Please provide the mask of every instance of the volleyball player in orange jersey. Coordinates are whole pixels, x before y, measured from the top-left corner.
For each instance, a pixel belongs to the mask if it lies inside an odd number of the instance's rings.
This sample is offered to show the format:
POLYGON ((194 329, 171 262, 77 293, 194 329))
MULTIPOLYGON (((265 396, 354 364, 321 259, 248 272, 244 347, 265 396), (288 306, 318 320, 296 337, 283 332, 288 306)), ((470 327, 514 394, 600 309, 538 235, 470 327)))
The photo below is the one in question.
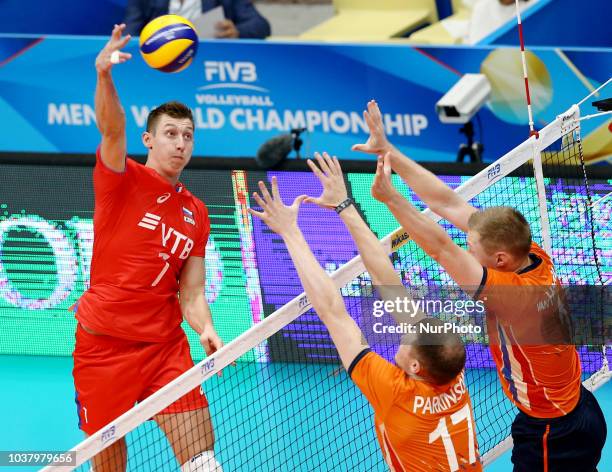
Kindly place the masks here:
MULTIPOLYGON (((459 337, 453 334, 430 335, 420 334, 405 337, 395 356, 396 366, 370 350, 364 342, 362 332, 347 312, 338 289, 316 260, 297 224, 298 208, 306 196, 298 197, 290 207, 282 203, 275 178, 273 178, 271 196, 263 182, 259 183, 261 195, 253 194, 263 212, 249 210, 283 238, 311 304, 328 329, 340 356, 343 366, 373 407, 377 437, 385 460, 392 471, 481 471, 471 403, 464 379, 465 349, 459 337)), ((324 207, 336 208, 354 237, 367 269, 378 289, 387 294, 407 294, 385 251, 348 199, 338 160, 317 156, 321 169, 311 162, 311 167, 323 184, 324 192, 320 197, 308 199, 324 207)), ((438 320, 424 319, 421 312, 411 321, 418 327, 439 324, 438 320)))
POLYGON ((364 116, 371 132, 366 144, 355 145, 353 149, 378 155, 377 173, 372 189, 374 196, 386 204, 403 228, 420 247, 443 267, 458 285, 475 297, 485 301, 490 347, 504 393, 520 410, 512 426, 513 446, 512 459, 515 471, 595 471, 607 433, 604 416, 594 396, 582 386, 580 360, 569 333, 569 315, 563 302, 563 295, 550 258, 531 238, 530 228, 523 215, 510 207, 494 207, 479 211, 463 200, 434 175, 401 153, 389 143, 385 135, 382 116, 376 102, 370 101, 364 116), (455 244, 440 226, 419 211, 391 185, 391 170, 395 170, 431 210, 467 233, 468 251, 455 244))
MULTIPOLYGON (((179 182, 180 174, 189 161, 193 150, 194 123, 190 108, 177 102, 170 102, 159 106, 150 113, 142 140, 148 154, 145 166, 126 158, 125 116, 111 77, 112 58, 129 40, 130 36, 122 37, 123 24, 114 28, 111 38, 96 59, 97 81, 95 100, 97 124, 102 136, 93 175, 95 199, 93 256, 91 267, 91 285, 79 300, 76 315, 78 321, 73 371, 80 428, 88 435, 93 434, 193 366, 189 345, 181 324, 183 317, 198 334, 208 355, 223 345, 213 326, 210 310, 204 295, 204 258, 210 223, 206 206, 179 182)), ((172 447, 183 472, 219 472, 221 468, 215 459, 213 448, 214 438, 207 400, 197 388, 153 416, 172 447)), ((92 460, 94 472, 121 471, 126 469, 127 455, 125 439, 121 438, 97 454, 92 460)), ((129 54, 119 53, 119 63, 128 60, 129 54)))

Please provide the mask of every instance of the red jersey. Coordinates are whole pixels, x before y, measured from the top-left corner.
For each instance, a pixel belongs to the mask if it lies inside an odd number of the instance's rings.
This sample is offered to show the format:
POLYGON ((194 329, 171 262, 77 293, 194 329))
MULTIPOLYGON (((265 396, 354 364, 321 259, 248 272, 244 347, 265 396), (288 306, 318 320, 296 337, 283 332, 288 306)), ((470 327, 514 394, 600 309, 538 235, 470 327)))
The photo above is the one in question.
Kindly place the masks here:
POLYGON ((369 350, 363 350, 349 368, 349 375, 373 406, 377 437, 385 460, 391 471, 396 472, 405 471, 426 472, 482 471, 477 444, 476 431, 470 399, 463 372, 448 385, 438 386, 410 377, 406 372, 369 350))
POLYGON ((581 372, 580 359, 567 330, 567 314, 562 290, 555 273, 551 259, 542 248, 533 242, 530 251, 531 265, 519 272, 503 272, 487 268, 484 272, 481 299, 485 300, 487 311, 487 325, 491 352, 496 365, 504 393, 524 413, 537 418, 552 418, 562 416, 572 411, 580 398, 581 372))
POLYGON ((182 184, 172 185, 154 170, 127 158, 124 172, 116 172, 103 165, 99 148, 96 154, 97 161, 93 174, 95 200, 93 253, 91 267, 90 287, 78 301, 77 319, 82 325, 103 334, 126 339, 149 342, 161 342, 176 338, 183 317, 178 299, 179 279, 182 268, 189 256, 204 257, 210 226, 207 208, 203 202, 193 196, 182 184))

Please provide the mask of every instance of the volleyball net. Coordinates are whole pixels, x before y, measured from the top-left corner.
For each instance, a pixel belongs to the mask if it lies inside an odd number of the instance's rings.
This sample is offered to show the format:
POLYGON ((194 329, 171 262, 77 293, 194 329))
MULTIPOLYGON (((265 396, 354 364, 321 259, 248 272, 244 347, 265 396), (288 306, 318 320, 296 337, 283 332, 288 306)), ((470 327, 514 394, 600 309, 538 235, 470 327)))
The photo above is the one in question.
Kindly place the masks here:
MULTIPOLYGON (((167 436, 181 437, 202 426, 185 423, 167 426, 165 435, 151 418, 201 384, 209 402, 215 437, 215 456, 225 471, 278 470, 337 470, 377 471, 387 470, 375 436, 372 408, 341 367, 328 333, 302 293, 202 362, 73 448, 79 470, 90 470, 90 458, 124 437, 127 445, 127 470, 179 470, 181 464, 175 457, 185 451, 173 451, 167 436)), ((551 254, 560 280, 570 289, 584 286, 583 299, 568 297, 572 310, 587 324, 577 344, 587 388, 593 391, 609 379, 610 346, 604 335, 606 292, 612 275, 610 237, 602 248, 596 235, 610 233, 611 200, 605 195, 608 187, 589 184, 582 156, 579 108, 574 106, 532 137, 455 189, 458 194, 477 208, 504 205, 515 207, 524 214, 531 226, 534 240, 551 254)), ((470 313, 461 316, 443 311, 428 314, 444 319, 451 317, 459 326, 480 325, 482 332, 465 331, 462 335, 467 349, 466 382, 472 398, 481 459, 487 465, 511 446, 510 429, 516 410, 503 395, 490 353, 482 314, 470 313)), ((403 281, 409 289, 443 293, 446 299, 461 300, 462 295, 441 267, 424 253, 401 228, 380 239, 403 281)), ((363 327, 370 323, 375 296, 371 281, 360 257, 356 257, 330 274, 341 293, 351 316, 363 327)), ((372 349, 391 360, 399 344, 399 336, 380 336, 370 342, 372 349)), ((423 211, 440 223, 458 244, 466 246, 465 235, 428 210, 423 211)), ((378 218, 389 218, 372 207, 360 209, 370 224, 378 218)), ((373 176, 363 175, 363 185, 351 185, 353 194, 366 191, 373 176)), ((394 175, 394 184, 410 199, 419 204, 410 190, 394 175)), ((116 457, 100 468, 110 470, 123 459, 116 457)), ((60 466, 50 466, 43 470, 67 470, 60 466)), ((278 291, 282 292, 284 283, 297 283, 279 280, 278 291)), ((286 258, 278 263, 292 263, 286 258)), ((334 238, 333 233, 320 236, 334 238)))

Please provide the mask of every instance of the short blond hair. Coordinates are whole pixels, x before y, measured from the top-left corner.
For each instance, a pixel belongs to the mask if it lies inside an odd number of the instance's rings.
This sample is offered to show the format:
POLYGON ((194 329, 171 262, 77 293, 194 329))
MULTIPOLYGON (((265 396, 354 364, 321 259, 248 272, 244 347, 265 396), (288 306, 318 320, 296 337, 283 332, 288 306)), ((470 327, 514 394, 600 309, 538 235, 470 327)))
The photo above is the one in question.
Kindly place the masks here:
POLYGON ((531 233, 529 225, 525 218, 520 212, 513 208, 504 206, 497 206, 484 209, 474 213, 470 217, 468 221, 468 228, 478 232, 480 236, 480 241, 486 252, 492 254, 501 250, 509 252, 513 256, 519 258, 528 256, 531 245, 531 233))

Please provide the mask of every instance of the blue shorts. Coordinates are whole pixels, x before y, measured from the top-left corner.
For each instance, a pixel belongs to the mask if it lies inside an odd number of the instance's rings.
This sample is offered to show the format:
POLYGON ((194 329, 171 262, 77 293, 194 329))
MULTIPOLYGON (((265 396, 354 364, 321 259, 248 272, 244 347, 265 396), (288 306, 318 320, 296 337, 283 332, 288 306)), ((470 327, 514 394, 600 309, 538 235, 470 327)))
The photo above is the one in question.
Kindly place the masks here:
POLYGON ((595 472, 606 439, 607 429, 603 413, 594 395, 581 385, 581 397, 575 409, 563 417, 546 419, 534 418, 522 412, 518 414, 512 425, 512 435, 514 443, 511 459, 514 465, 514 472, 595 472))

